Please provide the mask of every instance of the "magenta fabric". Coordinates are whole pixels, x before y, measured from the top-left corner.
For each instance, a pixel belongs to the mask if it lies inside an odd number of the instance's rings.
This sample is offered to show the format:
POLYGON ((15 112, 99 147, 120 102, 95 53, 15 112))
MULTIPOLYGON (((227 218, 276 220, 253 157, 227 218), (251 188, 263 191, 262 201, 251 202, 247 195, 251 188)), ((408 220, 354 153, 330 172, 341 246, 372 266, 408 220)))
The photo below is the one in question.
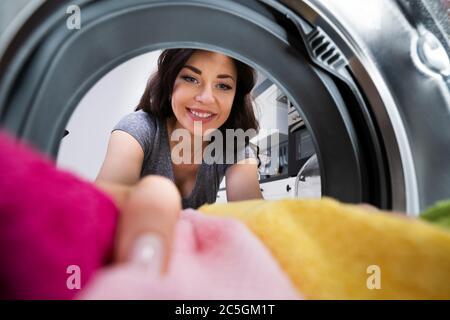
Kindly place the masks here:
POLYGON ((263 244, 240 222, 232 219, 206 216, 190 208, 182 212, 181 218, 176 227, 175 238, 172 260, 168 274, 161 278, 154 270, 150 270, 139 264, 132 262, 107 268, 97 274, 77 298, 81 299, 227 299, 299 299, 300 295, 296 291, 286 274, 282 271, 277 262, 263 244))
POLYGON ((81 285, 88 283, 94 272, 110 261, 113 245, 118 212, 112 200, 95 188, 91 183, 83 181, 74 175, 57 169, 54 162, 12 139, 5 132, 0 132, 0 293, 0 299, 71 299, 80 291, 76 289, 69 290, 66 283, 71 274, 66 272, 69 265, 79 266, 81 273, 81 285))

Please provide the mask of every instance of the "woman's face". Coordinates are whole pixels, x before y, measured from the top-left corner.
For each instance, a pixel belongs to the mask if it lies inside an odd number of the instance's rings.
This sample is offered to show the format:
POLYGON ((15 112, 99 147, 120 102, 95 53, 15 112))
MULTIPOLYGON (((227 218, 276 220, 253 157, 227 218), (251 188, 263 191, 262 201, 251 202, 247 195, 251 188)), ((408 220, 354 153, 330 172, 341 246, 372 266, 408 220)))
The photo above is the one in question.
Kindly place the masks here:
MULTIPOLYGON (((222 54, 208 51, 198 50, 193 53, 179 73, 176 78, 172 94, 172 108, 178 122, 177 126, 185 128, 194 134, 194 122, 201 124, 202 136, 207 129, 217 129, 226 121, 230 113, 235 95, 237 79, 237 70, 232 58, 222 54)), ((197 130, 195 134, 201 133, 197 130)))

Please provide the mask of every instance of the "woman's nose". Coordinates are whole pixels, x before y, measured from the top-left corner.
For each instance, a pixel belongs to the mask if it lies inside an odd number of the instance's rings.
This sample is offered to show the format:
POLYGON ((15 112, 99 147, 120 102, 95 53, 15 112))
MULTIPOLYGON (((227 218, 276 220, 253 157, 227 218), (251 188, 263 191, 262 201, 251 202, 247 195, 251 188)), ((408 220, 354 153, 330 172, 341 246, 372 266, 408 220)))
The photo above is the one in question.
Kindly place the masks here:
POLYGON ((204 104, 209 104, 214 102, 214 96, 212 91, 211 88, 207 87, 204 87, 201 92, 199 92, 195 99, 198 102, 200 102, 204 104))

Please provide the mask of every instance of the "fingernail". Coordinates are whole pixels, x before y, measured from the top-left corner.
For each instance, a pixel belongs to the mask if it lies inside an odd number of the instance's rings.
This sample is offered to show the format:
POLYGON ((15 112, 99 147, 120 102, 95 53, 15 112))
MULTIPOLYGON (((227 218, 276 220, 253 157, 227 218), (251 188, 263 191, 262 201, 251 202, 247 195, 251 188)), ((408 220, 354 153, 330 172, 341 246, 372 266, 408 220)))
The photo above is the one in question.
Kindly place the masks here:
POLYGON ((163 245, 161 237, 154 234, 148 233, 139 236, 136 240, 133 248, 131 254, 131 261, 142 266, 146 269, 157 272, 161 271, 163 260, 163 245))

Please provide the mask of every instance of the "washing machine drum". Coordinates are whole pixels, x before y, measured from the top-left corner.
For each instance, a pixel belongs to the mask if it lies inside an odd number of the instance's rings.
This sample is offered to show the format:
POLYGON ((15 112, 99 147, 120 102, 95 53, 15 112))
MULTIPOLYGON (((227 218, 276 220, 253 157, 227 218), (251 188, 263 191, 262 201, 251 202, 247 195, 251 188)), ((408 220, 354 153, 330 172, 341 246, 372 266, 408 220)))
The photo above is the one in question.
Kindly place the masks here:
POLYGON ((322 195, 353 203, 366 202, 387 209, 401 210, 414 214, 438 200, 450 197, 450 114, 448 50, 448 34, 434 11, 422 4, 420 15, 414 14, 414 1, 370 0, 304 0, 265 1, 237 0, 198 0, 170 1, 166 0, 76 1, 51 0, 44 1, 11 1, 2 4, 3 20, 0 48, 0 125, 55 158, 68 121, 84 94, 104 75, 116 66, 137 55, 161 48, 201 48, 223 52, 252 66, 267 76, 284 91, 303 117, 313 139, 320 168, 322 195), (72 28, 68 19, 78 10, 81 15, 80 28, 72 28))

